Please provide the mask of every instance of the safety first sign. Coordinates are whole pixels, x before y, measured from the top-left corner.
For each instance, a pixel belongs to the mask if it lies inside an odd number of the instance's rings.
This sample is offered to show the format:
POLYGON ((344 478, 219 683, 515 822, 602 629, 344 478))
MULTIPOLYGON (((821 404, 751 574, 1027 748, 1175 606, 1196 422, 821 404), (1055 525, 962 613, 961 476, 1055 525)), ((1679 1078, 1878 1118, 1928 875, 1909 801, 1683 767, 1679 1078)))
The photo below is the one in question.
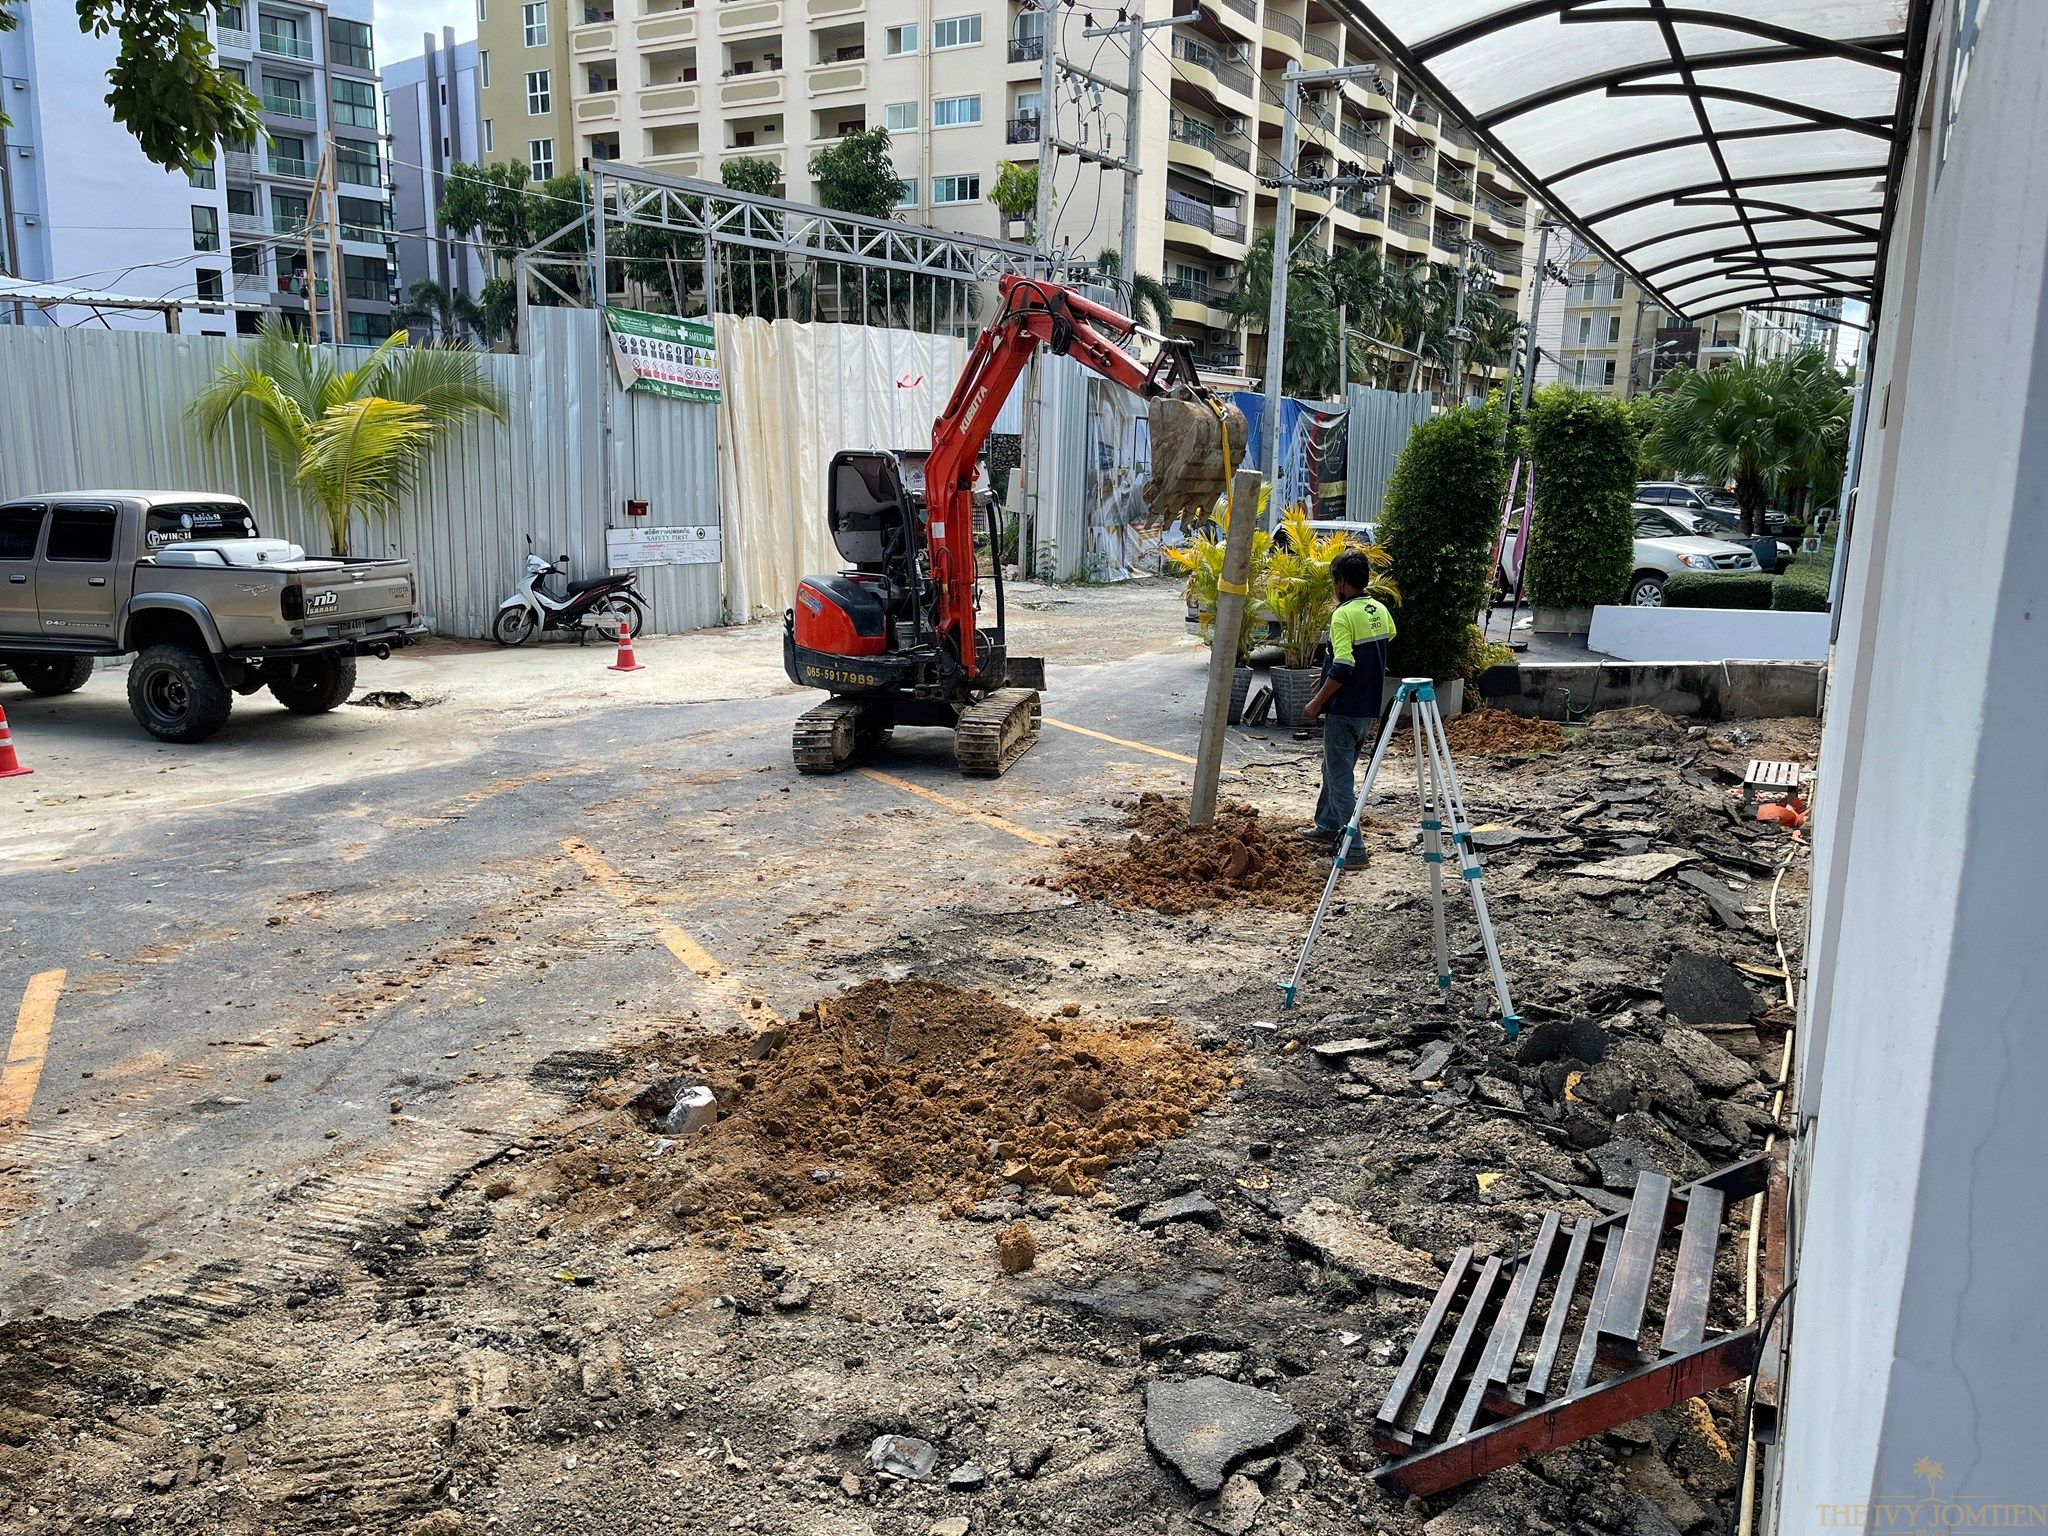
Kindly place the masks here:
POLYGON ((713 324, 707 319, 689 319, 606 306, 604 312, 611 341, 612 356, 620 384, 628 390, 691 401, 712 402, 719 400, 720 378, 713 324))

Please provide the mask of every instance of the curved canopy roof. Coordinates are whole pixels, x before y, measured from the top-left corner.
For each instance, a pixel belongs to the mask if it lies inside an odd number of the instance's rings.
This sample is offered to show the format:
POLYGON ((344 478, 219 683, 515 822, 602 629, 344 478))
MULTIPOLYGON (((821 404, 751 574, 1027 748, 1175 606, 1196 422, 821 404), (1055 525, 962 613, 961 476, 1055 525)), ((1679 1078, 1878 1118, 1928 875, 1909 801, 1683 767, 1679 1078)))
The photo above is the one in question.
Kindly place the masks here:
POLYGON ((1425 80, 1548 205, 1682 314, 1838 296, 1869 299, 1876 285, 1905 118, 1916 89, 1927 0, 1353 0, 1353 5, 1403 68, 1425 80))

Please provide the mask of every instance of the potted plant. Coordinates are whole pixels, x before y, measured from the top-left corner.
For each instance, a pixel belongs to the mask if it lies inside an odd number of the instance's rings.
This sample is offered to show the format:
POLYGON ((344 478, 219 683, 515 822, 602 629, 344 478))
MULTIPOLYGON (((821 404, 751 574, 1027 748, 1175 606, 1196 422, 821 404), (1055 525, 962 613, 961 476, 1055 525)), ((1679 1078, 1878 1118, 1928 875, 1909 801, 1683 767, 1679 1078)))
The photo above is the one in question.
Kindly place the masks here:
POLYGON ((1466 407, 1449 410, 1415 427, 1396 462, 1377 531, 1391 559, 1404 601, 1393 646, 1391 680, 1424 675, 1437 682, 1441 706, 1449 713, 1462 707, 1463 681, 1478 632, 1471 621, 1486 603, 1505 475, 1500 414, 1494 409, 1466 407))
MULTIPOLYGON (((1187 574, 1186 595, 1191 613, 1197 618, 1204 643, 1212 643, 1230 514, 1226 502, 1219 501, 1212 523, 1197 531, 1186 544, 1163 551, 1170 564, 1187 574)), ((1246 582, 1247 594, 1230 702, 1229 722, 1238 724, 1253 675, 1248 659, 1256 638, 1264 631, 1258 620, 1265 602, 1272 547, 1271 534, 1254 527, 1246 582)), ((1265 502, 1262 490, 1259 510, 1263 512, 1265 502)))
POLYGON ((1303 723, 1302 710, 1318 688, 1321 669, 1315 661, 1337 601, 1330 563, 1349 548, 1359 547, 1373 566, 1370 595, 1391 605, 1400 602, 1400 594, 1392 579, 1388 554, 1377 546, 1354 545, 1346 533, 1317 534, 1304 507, 1291 507, 1282 522, 1282 547, 1272 555, 1267 577, 1267 606, 1281 627, 1282 663, 1271 670, 1276 713, 1280 723, 1291 727, 1303 723))
POLYGON ((1535 512, 1527 560, 1527 587, 1538 633, 1586 633, 1594 606, 1621 602, 1633 567, 1633 500, 1639 461, 1638 438, 1621 401, 1558 385, 1536 392, 1526 428, 1535 472, 1535 512))

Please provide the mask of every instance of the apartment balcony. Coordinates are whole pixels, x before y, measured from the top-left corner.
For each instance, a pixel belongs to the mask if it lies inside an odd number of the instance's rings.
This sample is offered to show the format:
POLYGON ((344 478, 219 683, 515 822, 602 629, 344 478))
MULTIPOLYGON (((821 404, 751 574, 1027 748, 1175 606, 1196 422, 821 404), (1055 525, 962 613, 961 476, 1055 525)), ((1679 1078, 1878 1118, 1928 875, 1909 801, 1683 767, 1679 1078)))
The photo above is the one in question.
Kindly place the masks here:
POLYGON ((1344 124, 1339 127, 1338 138, 1343 146, 1359 154, 1380 154, 1385 148, 1383 137, 1376 131, 1362 130, 1350 124, 1344 124))
POLYGON ((613 20, 577 27, 570 32, 571 55, 576 60, 613 58, 618 50, 618 28, 613 20))
POLYGON ((1181 193, 1167 192, 1165 203, 1166 218, 1170 224, 1178 224, 1224 240, 1242 242, 1245 238, 1245 227, 1242 217, 1234 210, 1206 203, 1181 193))
POLYGON ((721 152, 720 159, 721 165, 726 161, 742 158, 765 161, 774 166, 779 176, 784 173, 784 153, 781 146, 752 147, 748 146, 732 146, 721 152))
POLYGON ((1282 11, 1275 10, 1270 3, 1262 20, 1268 46, 1300 58, 1305 30, 1300 20, 1282 11))
POLYGON ((750 74, 726 76, 720 83, 720 103, 725 108, 765 106, 783 102, 786 92, 786 81, 780 72, 757 71, 750 74))
POLYGON ((256 172, 256 156, 250 151, 229 150, 222 153, 223 170, 230 176, 252 177, 256 172))
POLYGON ((721 6, 718 17, 720 34, 729 36, 736 33, 782 28, 783 23, 783 8, 779 0, 754 0, 750 3, 733 4, 729 0, 721 6))
POLYGON ((843 61, 811 66, 805 74, 809 94, 817 96, 864 91, 868 77, 866 63, 862 61, 843 61))
POLYGON ((618 92, 611 91, 578 97, 574 103, 574 119, 579 126, 617 122, 620 117, 620 97, 618 92))
POLYGON ((696 113, 699 109, 701 97, 699 86, 691 82, 650 88, 639 93, 638 106, 643 119, 656 119, 696 113))
POLYGON ((676 154, 646 157, 640 162, 648 168, 692 179, 701 177, 703 166, 702 157, 697 154, 676 154))
POLYGON ((267 30, 258 30, 258 50, 265 55, 311 62, 315 56, 311 41, 267 30))
POLYGON ((1336 67, 1340 60, 1340 52, 1337 45, 1332 41, 1309 34, 1304 40, 1304 45, 1308 53, 1328 66, 1336 67))
POLYGON ((267 93, 262 96, 263 111, 268 115, 300 122, 312 122, 315 116, 312 103, 304 99, 267 93))
POLYGON ((271 232, 269 224, 261 214, 254 213, 230 212, 228 216, 228 226, 232 233, 266 234, 271 232))
POLYGON ((1169 160, 1188 165, 1205 174, 1212 171, 1218 147, 1218 136, 1214 128, 1197 120, 1176 117, 1169 125, 1169 160))
POLYGON ((1431 243, 1436 249, 1454 257, 1462 257, 1467 250, 1468 236, 1460 228, 1442 226, 1432 226, 1431 243))
POLYGON ((303 213, 295 213, 273 210, 269 216, 268 232, 279 235, 296 236, 304 233, 308 225, 308 216, 303 213))
POLYGON ((1172 56, 1188 67, 1188 83, 1198 88, 1219 84, 1248 99, 1255 94, 1255 81, 1252 72, 1238 61, 1222 57, 1211 48, 1195 39, 1183 36, 1176 31, 1172 41, 1172 56))
POLYGON ((1204 8, 1206 18, 1220 23, 1233 34, 1247 43, 1255 43, 1260 39, 1256 0, 1225 0, 1222 9, 1204 8))
POLYGON ((1473 184, 1468 180, 1440 166, 1436 179, 1436 186, 1441 193, 1455 201, 1470 204, 1475 196, 1473 184))
POLYGON ((266 296, 270 291, 271 285, 268 277, 260 271, 252 273, 233 272, 232 291, 237 295, 266 296))
POLYGON ((1037 143, 1039 139, 1041 130, 1041 119, 1035 115, 1008 119, 1006 126, 1006 142, 1010 144, 1037 143))
MULTIPOLYGON (((315 163, 299 158, 282 156, 272 152, 267 158, 267 171, 272 176, 305 181, 312 181, 316 168, 315 163)), ((373 180, 363 185, 381 185, 381 181, 373 180)))
POLYGON ((697 15, 692 8, 644 17, 635 24, 634 35, 637 43, 643 49, 684 42, 693 42, 697 36, 697 15))
POLYGON ((255 38, 248 30, 221 26, 216 29, 216 44, 219 51, 240 54, 253 53, 255 46, 255 38))
POLYGON ((1383 213, 1374 193, 1357 187, 1348 187, 1340 191, 1337 200, 1337 207, 1343 212, 1361 219, 1379 219, 1383 213))
POLYGON ((1007 57, 1010 64, 1041 61, 1044 53, 1043 37, 1023 38, 1013 37, 1009 40, 1007 57))

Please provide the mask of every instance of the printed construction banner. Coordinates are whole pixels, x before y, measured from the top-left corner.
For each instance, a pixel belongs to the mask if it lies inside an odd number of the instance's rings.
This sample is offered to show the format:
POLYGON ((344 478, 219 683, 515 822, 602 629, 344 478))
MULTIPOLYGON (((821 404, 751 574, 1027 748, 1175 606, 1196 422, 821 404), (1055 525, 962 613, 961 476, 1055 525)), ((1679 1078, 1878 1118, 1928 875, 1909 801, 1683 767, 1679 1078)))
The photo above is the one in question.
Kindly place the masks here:
POLYGON ((606 306, 604 312, 611 340, 612 356, 621 385, 626 389, 696 402, 716 402, 720 397, 720 377, 714 329, 709 319, 689 319, 606 306))

